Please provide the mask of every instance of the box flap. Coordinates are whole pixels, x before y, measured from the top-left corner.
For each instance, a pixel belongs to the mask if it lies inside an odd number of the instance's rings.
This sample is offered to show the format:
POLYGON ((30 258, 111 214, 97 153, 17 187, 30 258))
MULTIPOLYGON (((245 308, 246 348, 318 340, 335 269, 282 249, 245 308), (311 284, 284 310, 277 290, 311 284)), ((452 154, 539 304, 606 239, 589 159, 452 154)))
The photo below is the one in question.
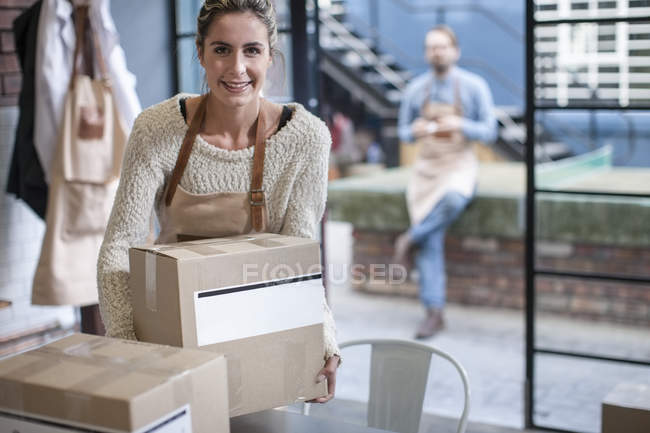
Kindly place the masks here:
POLYGON ((280 248, 319 242, 308 238, 291 237, 269 233, 258 233, 252 234, 220 238, 203 239, 167 244, 151 244, 133 247, 134 249, 172 258, 180 261, 204 257, 215 256, 225 254, 244 253, 255 250, 274 248, 280 248))

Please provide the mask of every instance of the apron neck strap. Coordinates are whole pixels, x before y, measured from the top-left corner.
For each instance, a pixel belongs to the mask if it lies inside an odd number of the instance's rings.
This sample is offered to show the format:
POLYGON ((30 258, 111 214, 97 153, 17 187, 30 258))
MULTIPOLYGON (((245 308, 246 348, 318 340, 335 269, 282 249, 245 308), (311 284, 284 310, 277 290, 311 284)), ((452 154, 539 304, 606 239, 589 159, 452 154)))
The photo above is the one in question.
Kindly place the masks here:
POLYGON ((78 73, 78 64, 80 60, 80 56, 84 57, 85 61, 90 63, 91 68, 93 65, 93 59, 86 55, 85 47, 87 32, 88 31, 93 42, 93 46, 92 50, 99 66, 101 78, 105 80, 109 78, 106 65, 102 54, 96 31, 93 28, 89 12, 89 5, 75 6, 73 13, 75 22, 75 47, 73 55, 73 65, 70 83, 71 88, 74 83, 74 79, 78 73))
POLYGON ((265 206, 265 197, 263 187, 263 175, 265 155, 265 147, 267 124, 267 112, 269 107, 265 99, 260 98, 260 104, 256 132, 255 143, 249 200, 251 208, 251 220, 252 228, 258 232, 262 231, 264 223, 264 215, 263 210, 265 206))
POLYGON ((201 99, 187 131, 178 154, 175 166, 170 179, 165 199, 165 205, 170 206, 178 185, 186 167, 193 145, 193 143, 200 130, 205 118, 208 95, 204 95, 201 99))
MULTIPOLYGON (((261 97, 257 122, 250 191, 249 196, 249 201, 251 208, 252 227, 257 231, 261 231, 264 223, 264 217, 263 210, 265 206, 265 198, 263 188, 263 177, 265 153, 265 143, 266 139, 268 102, 261 97)), ((184 138, 170 179, 165 198, 165 205, 170 206, 174 195, 187 165, 194 141, 205 121, 207 109, 208 93, 201 98, 201 99, 184 138)))
POLYGON ((461 81, 456 77, 454 80, 454 106, 456 113, 458 116, 462 116, 463 111, 462 106, 462 102, 460 94, 460 85, 459 81, 461 81))
MULTIPOLYGON (((462 116, 463 111, 462 108, 462 102, 460 94, 460 81, 456 75, 452 75, 453 71, 449 71, 449 78, 453 80, 454 90, 454 101, 453 103, 454 109, 457 115, 462 116)), ((422 104, 421 109, 430 102, 432 91, 433 86, 436 78, 434 73, 432 73, 432 76, 427 86, 424 100, 422 104)))

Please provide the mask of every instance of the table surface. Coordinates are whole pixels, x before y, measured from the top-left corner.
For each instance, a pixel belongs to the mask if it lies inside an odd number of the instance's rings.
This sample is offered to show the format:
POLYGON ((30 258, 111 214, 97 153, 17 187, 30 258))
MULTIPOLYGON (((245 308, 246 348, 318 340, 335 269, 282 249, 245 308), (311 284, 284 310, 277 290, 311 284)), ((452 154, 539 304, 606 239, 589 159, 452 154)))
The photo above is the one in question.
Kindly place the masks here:
POLYGON ((231 433, 302 433, 306 432, 313 433, 385 433, 388 431, 343 422, 332 419, 326 419, 307 416, 295 413, 277 410, 268 410, 266 411, 236 417, 231 419, 231 433))

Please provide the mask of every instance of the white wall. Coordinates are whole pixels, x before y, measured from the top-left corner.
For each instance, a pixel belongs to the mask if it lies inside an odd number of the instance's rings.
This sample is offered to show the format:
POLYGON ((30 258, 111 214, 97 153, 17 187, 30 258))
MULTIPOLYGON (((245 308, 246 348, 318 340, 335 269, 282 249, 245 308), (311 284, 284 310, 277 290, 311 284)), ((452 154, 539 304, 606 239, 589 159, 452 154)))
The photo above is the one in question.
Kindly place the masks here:
POLYGON ((173 95, 173 89, 171 64, 172 54, 170 46, 170 19, 169 0, 111 0, 111 12, 120 37, 120 42, 126 54, 127 68, 136 75, 137 81, 136 90, 144 109, 173 95))
POLYGON ((15 129, 17 125, 19 110, 15 107, 0 107, 0 299, 12 302, 11 307, 0 309, 0 340, 20 332, 53 323, 66 327, 72 326, 74 321, 74 312, 72 307, 36 307, 30 305, 31 285, 34 272, 38 259, 45 225, 36 214, 23 202, 5 192, 8 173, 14 142, 15 129))

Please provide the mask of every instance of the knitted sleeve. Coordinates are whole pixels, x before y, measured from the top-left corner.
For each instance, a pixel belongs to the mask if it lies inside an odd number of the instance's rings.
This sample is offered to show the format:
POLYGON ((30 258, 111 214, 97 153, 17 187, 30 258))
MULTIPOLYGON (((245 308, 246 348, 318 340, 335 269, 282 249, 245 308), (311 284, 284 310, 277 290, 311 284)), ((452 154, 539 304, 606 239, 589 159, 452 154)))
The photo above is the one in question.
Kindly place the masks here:
POLYGON ((157 193, 164 183, 163 174, 152 151, 155 140, 151 123, 146 120, 146 111, 137 118, 129 138, 123 162, 119 184, 103 242, 99 254, 97 268, 100 312, 106 328, 106 336, 136 340, 133 323, 133 315, 128 284, 129 266, 128 251, 131 246, 145 242, 150 230, 150 221, 157 193))
MULTIPOLYGON (((331 137, 329 131, 321 121, 317 121, 311 137, 307 137, 304 142, 312 145, 304 151, 308 152, 304 159, 305 163, 302 167, 293 186, 283 224, 281 234, 315 239, 325 208, 327 190, 329 154, 331 143, 331 137)), ((323 299, 324 313, 324 356, 326 360, 335 355, 340 356, 340 350, 336 341, 336 332, 335 323, 330 309, 325 299, 323 299)))

